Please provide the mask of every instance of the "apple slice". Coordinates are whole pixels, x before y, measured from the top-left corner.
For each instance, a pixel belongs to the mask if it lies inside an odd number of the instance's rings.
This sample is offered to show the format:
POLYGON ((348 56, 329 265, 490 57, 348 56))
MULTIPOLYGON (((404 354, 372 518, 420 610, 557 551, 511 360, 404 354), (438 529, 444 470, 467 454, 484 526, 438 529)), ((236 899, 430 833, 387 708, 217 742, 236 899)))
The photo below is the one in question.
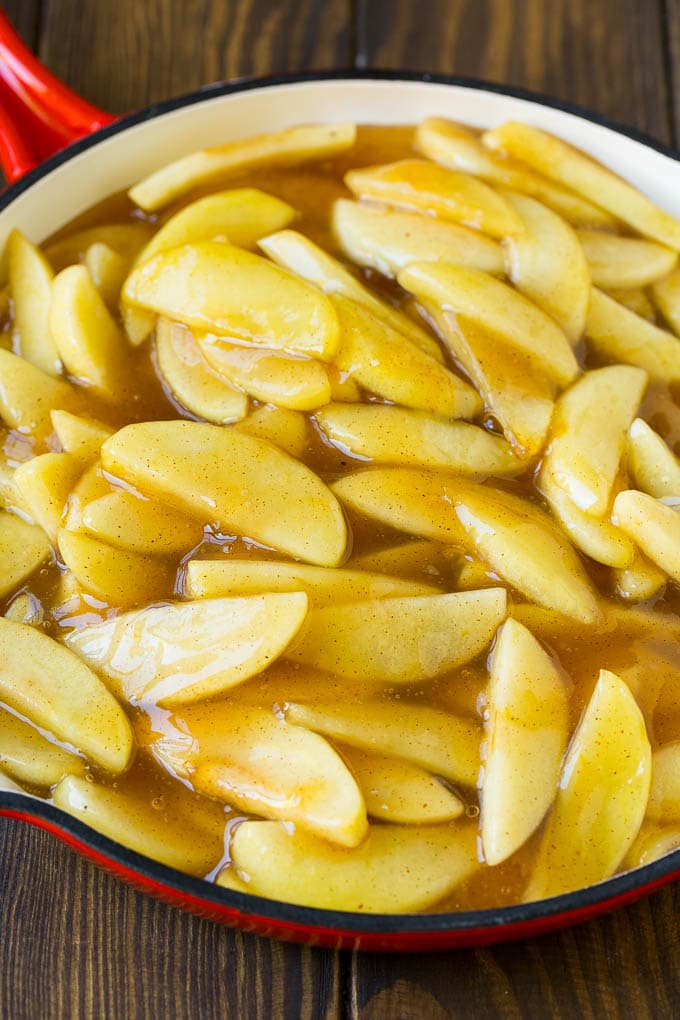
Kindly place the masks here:
POLYGON ((437 594, 441 591, 430 585, 360 570, 323 568, 304 564, 251 560, 212 560, 199 559, 188 562, 186 577, 186 594, 195 599, 258 594, 262 592, 307 592, 311 607, 316 607, 402 596, 421 596, 437 594))
POLYGON ((117 307, 122 286, 130 268, 130 261, 105 243, 97 242, 88 248, 84 257, 84 263, 96 288, 105 304, 113 312, 117 307))
POLYGON ((268 443, 234 429, 183 421, 170 421, 129 425, 106 441, 102 448, 102 463, 108 472, 132 484, 141 492, 185 512, 205 523, 215 523, 225 532, 245 535, 290 555, 324 566, 336 566, 343 557, 347 540, 346 525, 339 505, 327 486, 307 467, 268 443))
POLYGON ((490 475, 501 476, 519 473, 523 466, 513 455, 505 440, 477 426, 462 422, 449 422, 418 411, 396 407, 362 404, 331 404, 315 414, 314 419, 333 445, 352 454, 380 463, 404 464, 445 469, 461 474, 484 477, 490 475))
POLYGON ((529 631, 515 620, 509 618, 500 630, 492 656, 485 714, 486 756, 483 765, 481 787, 481 825, 484 856, 489 865, 498 865, 521 847, 537 828, 554 800, 562 759, 568 741, 569 705, 567 684, 556 664, 529 631))
POLYGON ((596 287, 592 287, 591 302, 585 332, 589 347, 599 360, 636 366, 645 370, 651 378, 666 383, 680 382, 680 359, 678 355, 678 338, 631 311, 596 287))
POLYGON ((410 159, 384 165, 350 170, 345 176, 345 184, 358 197, 367 198, 395 206, 421 210, 478 230, 495 238, 502 238, 522 231, 522 224, 512 208, 501 196, 476 178, 448 169, 427 160, 410 159))
POLYGON ((51 546, 42 528, 28 523, 11 513, 0 509, 0 561, 2 565, 0 576, 0 598, 4 598, 21 585, 44 563, 51 558, 51 546))
POLYGON ((431 773, 468 787, 475 787, 479 770, 481 731, 476 721, 434 708, 402 701, 386 701, 375 698, 359 701, 351 698, 344 702, 305 704, 290 702, 285 717, 292 723, 302 726, 359 749, 411 762, 431 773))
POLYGON ((665 278, 654 283, 651 288, 652 300, 676 336, 680 337, 680 269, 677 269, 665 278))
POLYGON ((61 525, 64 509, 70 493, 82 471, 82 465, 78 460, 67 453, 46 453, 33 458, 19 465, 14 474, 14 480, 35 522, 43 528, 51 543, 55 545, 58 530, 61 525))
POLYGON ((71 744, 95 763, 117 774, 126 768, 133 750, 133 734, 125 713, 97 676, 74 653, 34 627, 15 623, 0 617, 0 700, 39 727, 52 733, 58 740, 71 744))
POLYGON ((666 574, 636 549, 633 560, 629 567, 615 570, 613 576, 616 594, 621 598, 629 602, 637 602, 646 601, 658 595, 666 585, 668 579, 666 574))
POLYGON ((412 262, 446 261, 473 267, 495 275, 504 275, 503 253, 498 243, 474 230, 417 213, 400 212, 377 205, 339 199, 333 204, 332 225, 334 234, 346 255, 359 265, 376 270, 387 276, 395 277, 400 270, 412 262))
POLYGON ((24 434, 29 434, 42 441, 51 430, 50 411, 59 408, 75 410, 79 400, 74 388, 67 383, 52 377, 22 358, 0 347, 0 419, 10 428, 19 430, 24 434))
POLYGON ((638 316, 652 323, 656 323, 656 312, 653 304, 647 294, 647 290, 640 288, 615 288, 611 287, 604 290, 605 294, 618 303, 624 306, 638 316))
POLYGON ((297 662, 350 679, 362 675, 387 683, 406 684, 433 679, 475 658, 490 642, 497 628, 506 616, 506 594, 503 588, 494 588, 481 591, 396 598, 384 598, 310 610, 306 626, 299 640, 286 652, 286 657, 297 662))
POLYGON ((626 433, 636 413, 647 384, 647 375, 642 370, 624 365, 616 365, 587 372, 558 400, 553 417, 549 446, 542 469, 549 472, 552 480, 565 491, 578 508, 591 516, 600 517, 607 511, 626 442, 626 433))
POLYGON ((18 345, 17 353, 39 369, 51 376, 59 376, 62 372, 62 363, 49 326, 49 316, 54 274, 43 253, 15 228, 10 234, 7 244, 8 275, 14 314, 14 327, 18 345))
POLYGON ((649 495, 659 498, 680 496, 680 463, 663 439, 641 418, 637 418, 632 423, 628 431, 627 451, 628 457, 628 468, 637 487, 649 495))
POLYGON ((146 740, 157 759, 176 776, 188 780, 198 792, 232 805, 241 811, 292 822, 334 843, 348 847, 357 846, 367 834, 367 823, 365 805, 357 784, 340 757, 323 738, 301 727, 292 725, 262 708, 223 701, 184 709, 179 716, 154 715, 146 740))
POLYGON ((50 242, 45 249, 45 254, 54 270, 58 272, 70 265, 82 263, 89 248, 95 243, 104 243, 128 260, 132 260, 152 236, 154 229, 150 224, 137 221, 122 223, 106 223, 72 232, 56 241, 50 242))
POLYGON ((680 742, 675 741, 664 745, 655 751, 652 757, 652 775, 650 791, 646 814, 648 818, 661 822, 680 822, 680 742))
POLYGON ((643 288, 666 276, 675 268, 678 258, 678 252, 654 242, 638 238, 622 237, 595 230, 579 230, 578 237, 588 264, 593 283, 602 288, 643 288))
POLYGON ((299 629, 307 613, 307 595, 298 593, 265 594, 242 598, 225 598, 143 608, 69 633, 66 639, 69 647, 86 662, 113 681, 116 692, 124 699, 174 706, 220 694, 263 670, 282 653, 299 629))
POLYGON ((348 566, 356 570, 363 570, 411 579, 414 578, 446 587, 455 587, 454 580, 458 573, 461 557, 460 553, 451 547, 438 542, 432 542, 425 539, 403 541, 379 550, 352 556, 348 562, 348 566))
POLYGON ((118 490, 99 497, 86 504, 82 510, 82 528, 94 537, 112 546, 144 555, 181 556, 200 544, 204 536, 203 528, 195 520, 157 502, 140 498, 129 492, 118 490))
POLYGON ((91 418, 76 415, 64 410, 52 410, 51 415, 52 426, 63 451, 78 459, 82 464, 86 464, 98 458, 102 443, 112 434, 114 430, 103 424, 91 418))
POLYGON ((649 793, 652 767, 652 753, 642 714, 626 684, 617 675, 602 669, 594 691, 569 747, 557 789, 555 803, 540 844, 532 877, 524 895, 526 901, 538 900, 588 886, 606 879, 616 871, 637 835, 644 816, 649 793))
POLYGON ((248 434, 272 443, 295 458, 302 459, 309 446, 311 437, 307 418, 298 411, 283 407, 278 407, 272 404, 265 404, 251 413, 239 423, 238 428, 248 434))
POLYGON ((170 596, 173 589, 174 573, 165 562, 155 558, 108 545, 89 536, 61 528, 56 536, 61 560, 71 570, 83 588, 108 603, 120 607, 127 607, 170 596))
POLYGON ((78 756, 50 741, 35 728, 10 712, 0 709, 0 767, 18 781, 29 785, 48 788, 52 786, 67 774, 84 775, 84 760, 78 756))
POLYGON ((239 825, 231 840, 231 857, 239 877, 247 878, 248 891, 274 900, 318 908, 373 913, 402 913, 424 910, 438 902, 475 871, 478 865, 474 827, 463 824, 418 827, 385 825, 373 827, 364 843, 354 851, 338 848, 303 832, 292 832, 279 822, 248 822, 239 825))
POLYGON ((617 495, 613 505, 612 521, 633 540, 650 560, 669 575, 676 583, 680 585, 680 513, 672 507, 636 490, 625 490, 617 495))
POLYGON ((680 828, 677 824, 668 826, 660 826, 644 822, 636 839, 627 854, 623 863, 626 870, 643 866, 657 860, 680 847, 680 828))

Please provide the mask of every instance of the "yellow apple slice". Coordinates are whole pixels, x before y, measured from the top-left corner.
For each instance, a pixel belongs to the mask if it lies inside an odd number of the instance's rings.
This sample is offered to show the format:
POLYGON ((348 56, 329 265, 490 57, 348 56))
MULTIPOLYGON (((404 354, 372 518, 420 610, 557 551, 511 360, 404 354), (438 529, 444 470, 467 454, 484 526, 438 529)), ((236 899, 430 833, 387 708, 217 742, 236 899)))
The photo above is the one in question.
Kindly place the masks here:
POLYGON ((188 780, 197 791, 232 805, 242 811, 294 823, 334 843, 348 847, 357 846, 367 834, 366 808, 360 790, 344 762, 326 740, 302 727, 291 725, 273 712, 256 707, 222 701, 205 706, 188 707, 175 717, 155 716, 147 737, 152 754, 176 776, 188 780))
POLYGON ((680 496, 680 463, 663 439, 642 419, 638 418, 632 422, 628 431, 627 446, 627 465, 636 486, 644 492, 657 498, 680 496))
POLYGON ((566 188, 537 173, 526 164, 499 155, 486 149, 476 134, 465 126, 443 118, 431 117, 423 120, 416 130, 415 143, 417 150, 429 158, 452 169, 479 177, 489 183, 502 186, 535 198, 562 216, 570 223, 581 226, 610 227, 617 222, 610 214, 566 188))
POLYGON ((472 268, 441 263, 414 263, 399 273, 398 278, 400 284, 420 300, 433 303, 436 307, 464 316, 476 325, 531 357, 550 379, 561 386, 566 386, 579 374, 579 368, 569 343, 564 333, 552 319, 516 290, 489 275, 472 268))
POLYGON ((629 567, 615 570, 613 576, 616 595, 628 602, 637 602, 646 601, 658 595, 666 585, 668 575, 637 550, 629 567))
POLYGON ((376 551, 352 556, 348 562, 348 566, 356 570, 365 570, 399 577, 416 578, 432 583, 454 587, 452 582, 459 570, 460 554, 449 546, 423 539, 416 539, 401 542, 376 551))
POLYGON ((420 210, 476 229, 495 238, 502 238, 522 231, 521 222, 506 201, 489 187, 475 178, 446 168, 426 160, 409 159, 386 165, 350 170, 345 176, 345 182, 350 190, 360 198, 367 198, 395 206, 420 210))
POLYGON ((496 588, 483 591, 380 599, 314 609, 310 611, 306 626, 299 639, 286 653, 287 658, 324 671, 349 678, 364 676, 387 683, 406 684, 435 678, 475 658, 490 642, 497 628, 506 616, 506 595, 504 589, 496 588))
POLYGON ((464 812, 464 805, 458 797, 440 781, 421 768, 403 760, 383 756, 349 747, 341 747, 341 753, 355 778, 364 797, 368 815, 385 822, 408 824, 431 824, 455 820, 464 812))
POLYGON ((528 901, 546 898, 603 881, 616 871, 637 835, 644 816, 650 787, 652 755, 643 717, 628 687, 617 675, 602 669, 592 696, 571 742, 558 784, 555 803, 540 844, 533 873, 524 897, 528 901))
POLYGON ((680 222, 658 207, 639 191, 613 172, 584 153, 553 135, 529 125, 509 121, 494 130, 483 133, 483 142, 489 148, 522 160, 541 173, 574 190, 643 234, 675 249, 680 248, 680 222))
POLYGON ((574 347, 583 334, 589 305, 591 284, 589 266, 576 233, 564 219, 534 199, 515 193, 508 193, 506 197, 522 221, 525 229, 523 233, 506 239, 505 246, 509 278, 518 290, 556 321, 574 347))
POLYGON ((192 153, 162 167, 130 189, 129 194, 133 202, 149 213, 166 205, 184 193, 223 174, 241 172, 263 166, 292 166, 311 161, 328 159, 353 147, 356 137, 356 129, 353 123, 337 123, 302 125, 270 133, 258 135, 192 153))
POLYGON ((643 866, 657 860, 680 847, 680 827, 673 825, 662 827, 646 823, 641 828, 638 836, 629 850, 623 863, 626 869, 630 869, 643 866))
POLYGON ((137 221, 125 223, 106 223, 76 231, 48 244, 45 249, 45 254, 56 273, 70 265, 81 263, 84 259, 87 251, 93 244, 104 243, 128 260, 132 260, 140 249, 147 243, 153 233, 153 227, 149 224, 137 221))
POLYGON ((130 270, 130 261, 105 243, 97 242, 88 248, 84 257, 84 263, 96 288, 107 307, 112 311, 116 309, 123 283, 130 270))
POLYGON ((174 573, 165 563, 152 557, 113 547, 84 534, 79 534, 63 528, 58 531, 57 539, 60 556, 64 563, 73 573, 82 587, 110 604, 123 607, 168 597, 173 587, 174 573))
POLYGON ((85 266, 71 266, 61 272, 53 282, 49 321, 51 332, 62 360, 69 374, 104 398, 115 399, 124 387, 128 345, 123 334, 115 322, 95 287, 85 266))
POLYGON ((625 490, 617 495, 614 501, 611 520, 632 539, 649 559, 672 578, 676 583, 680 584, 680 513, 672 507, 636 490, 625 490))
POLYGON ((70 633, 67 638, 68 646, 94 668, 114 682, 116 692, 124 699, 175 706, 221 694, 261 671, 281 654, 298 631, 307 613, 307 595, 299 592, 290 594, 264 594, 242 598, 209 599, 187 603, 143 608, 70 633))
POLYGON ((41 626, 44 622, 44 610, 40 601, 32 593, 26 592, 22 592, 13 598, 3 615, 14 622, 30 624, 36 626, 41 626))
POLYGON ((83 510, 87 504, 99 498, 110 494, 114 490, 109 482, 104 478, 99 459, 86 469, 78 480, 69 496, 65 514, 64 525, 68 530, 77 532, 83 530, 83 510))
POLYGON ((600 360, 612 361, 637 366, 647 371, 651 378, 668 383, 680 382, 680 363, 678 339, 670 333, 637 315, 593 286, 590 309, 586 325, 586 335, 590 347, 600 360))
POLYGON ((15 229, 10 233, 7 249, 9 280, 14 312, 14 328, 17 342, 17 353, 50 376, 60 376, 62 369, 62 363, 49 326, 49 314, 54 275, 44 255, 25 236, 15 229))
POLYGON ((587 260, 592 281, 597 286, 605 289, 614 288, 643 288, 668 275, 675 268, 678 258, 677 251, 644 239, 622 237, 596 230, 579 230, 578 237, 587 260))
POLYGON ((205 241, 163 251, 134 269, 125 283, 123 295, 126 302, 145 308, 203 331, 214 331, 242 341, 295 354, 313 355, 324 360, 331 360, 339 344, 339 329, 336 315, 327 297, 305 282, 284 271, 260 256, 226 243, 205 241))
POLYGON ((16 463, 8 454, 5 445, 9 435, 4 429, 0 429, 0 507, 17 512, 23 517, 31 517, 28 508, 15 483, 16 463))
POLYGON ((509 618, 500 630, 492 656, 485 714, 486 756, 483 765, 481 787, 481 826, 484 857, 489 865, 498 865, 521 847, 537 828, 554 800, 562 759, 568 740, 569 708, 568 689, 563 676, 553 660, 528 630, 515 620, 509 618))
POLYGON ((2 568, 0 575, 0 598, 4 598, 26 581, 37 569, 51 557, 51 550, 49 542, 42 528, 28 523, 11 513, 0 509, 0 561, 2 568))
POLYGON ((363 306, 336 295, 333 299, 341 323, 342 339, 335 361, 337 366, 366 389, 390 401, 448 417, 466 417, 474 415, 480 408, 479 397, 472 388, 363 306))
POLYGON ((59 740, 70 744, 94 762, 112 772, 121 772, 128 764, 133 748, 133 734, 125 713, 97 676, 73 653, 36 628, 12 622, 0 617, 0 701, 41 728, 50 732, 59 740))
POLYGON ((99 540, 115 547, 147 555, 170 556, 183 556, 203 540, 203 528, 195 520, 157 502, 143 499, 124 491, 115 491, 99 497, 84 506, 82 512, 82 526, 84 530, 99 540))
POLYGON ((231 843, 232 861, 238 876, 247 876, 249 892, 279 901, 317 908, 362 912, 403 913, 424 910, 438 902, 478 868, 474 827, 467 825, 412 826, 384 825, 372 827, 365 842, 354 851, 338 848, 303 832, 292 832, 280 822, 243 822, 235 831, 231 843))
POLYGON ((75 391, 68 383, 55 379, 19 356, 0 348, 0 418, 9 427, 41 439, 51 431, 50 411, 56 408, 75 409, 77 398, 75 391))
POLYGON ((340 199, 334 203, 332 213, 332 227, 336 239, 347 256, 356 264, 376 270, 384 275, 394 277, 403 268, 413 262, 446 261, 473 267, 495 275, 504 275, 503 253, 498 243, 480 233, 462 226, 417 213, 400 212, 377 205, 340 199))
POLYGON ((647 374, 640 369, 623 365, 617 365, 585 373, 557 402, 551 426, 551 437, 543 468, 549 471, 553 481, 565 491, 578 508, 595 517, 601 517, 608 508, 626 441, 626 433, 635 416, 647 384, 647 374))
POLYGON ((642 318, 647 320, 652 323, 656 323, 656 314, 654 306, 647 294, 647 291, 641 288, 610 288, 605 288, 606 295, 642 318))
POLYGON ((56 541, 57 533, 62 521, 64 511, 69 495, 82 471, 82 465, 77 459, 66 453, 46 453, 33 458, 19 465, 14 476, 15 482, 35 522, 42 527, 53 545, 56 541))
POLYGON ((651 288, 651 293, 654 304, 659 310, 668 324, 676 335, 680 338, 680 269, 677 269, 667 277, 654 283, 651 288))
POLYGON ((243 894, 250 895, 254 895, 248 883, 237 876, 234 865, 230 863, 220 871, 215 880, 215 884, 220 887, 243 894))
POLYGON ((333 490, 341 500, 360 512, 411 534, 460 546, 474 553, 501 577, 532 601, 587 623, 600 618, 596 598, 582 566, 560 529, 536 506, 514 495, 461 479, 409 468, 380 468, 357 472, 334 483, 333 490))
POLYGON ((651 771, 652 775, 649 797, 646 814, 652 820, 662 822, 680 822, 680 742, 673 742, 664 745, 655 751, 652 757, 651 771))
POLYGON ((345 451, 379 463, 405 464, 446 469, 460 474, 482 476, 493 475, 500 476, 516 474, 522 470, 522 465, 513 455, 506 441, 474 425, 437 419, 423 412, 395 407, 364 404, 331 404, 315 414, 314 419, 332 444, 345 451))
POLYGON ((51 415, 51 420, 55 433, 63 451, 75 458, 82 464, 86 464, 98 458, 102 443, 114 432, 111 428, 89 417, 78 416, 64 410, 52 410, 51 415))
POLYGON ((144 791, 119 784, 115 789, 68 775, 57 785, 52 798, 56 806, 111 839, 155 861, 202 878, 219 862, 223 852, 225 816, 219 806, 206 801, 200 802, 180 784, 161 784, 157 781, 149 788, 147 778, 144 791), (155 802, 163 803, 158 808, 155 802))
POLYGON ((156 327, 155 346, 158 369, 162 378, 176 401, 185 409, 200 418, 219 425, 227 424, 242 419, 247 414, 249 401, 246 394, 233 386, 209 367, 190 331, 181 325, 160 317, 156 327))
POLYGON ((438 594, 440 590, 431 585, 353 569, 331 569, 303 564, 250 560, 208 560, 198 559, 188 562, 186 577, 186 593, 191 598, 197 599, 258 594, 264 592, 306 592, 312 608, 375 599, 438 594))
POLYGON ((140 491, 192 516, 205 523, 214 522, 227 532, 245 535, 288 554, 322 566, 336 566, 343 557, 347 539, 346 526, 339 504, 326 485, 308 468, 271 444, 233 429, 184 421, 168 421, 126 426, 102 446, 102 463, 106 471, 132 484, 140 491))
POLYGON ((232 385, 241 389, 258 400, 293 410, 303 411, 312 410, 329 402, 332 397, 328 369, 332 367, 313 359, 296 358, 267 349, 230 344, 222 338, 209 334, 197 334, 196 339, 201 353, 211 368, 232 385))
POLYGON ((303 235, 293 230, 284 230, 259 240, 259 246, 275 263, 310 282, 329 295, 334 294, 358 303, 393 329, 401 333, 437 360, 443 360, 439 346, 435 340, 411 318, 398 309, 379 298, 359 281, 345 266, 303 235))
POLYGON ((71 752, 50 741, 34 727, 8 711, 0 709, 0 767, 20 783, 41 787, 50 787, 57 783, 63 776, 70 774, 80 776, 84 775, 84 760, 71 752))
POLYGON ((310 434, 307 418, 300 412, 284 407, 267 404, 250 413, 237 427, 248 434, 272 443, 292 456, 301 459, 307 450, 310 442, 310 434))
POLYGON ((341 371, 334 365, 328 365, 327 367, 331 396, 331 400, 339 402, 343 402, 356 403, 361 401, 361 390, 357 382, 346 373, 341 371))
POLYGON ((349 699, 344 702, 304 704, 293 702, 288 705, 286 716, 289 722, 311 729, 350 746, 410 762, 433 774, 468 787, 476 786, 479 764, 481 731, 476 721, 438 709, 402 701, 364 700, 349 699))

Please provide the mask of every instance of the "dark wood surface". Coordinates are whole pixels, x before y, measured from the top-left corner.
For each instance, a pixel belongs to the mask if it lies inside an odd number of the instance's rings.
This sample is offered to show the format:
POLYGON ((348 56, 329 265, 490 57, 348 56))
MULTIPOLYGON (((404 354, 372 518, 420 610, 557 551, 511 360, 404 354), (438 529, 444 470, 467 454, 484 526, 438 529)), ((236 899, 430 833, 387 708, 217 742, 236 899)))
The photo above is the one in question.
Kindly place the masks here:
MULTIPOLYGON (((56 1020, 76 1018, 287 1020, 442 1020, 446 1018, 680 1018, 680 887, 670 888, 607 918, 536 940, 482 950, 423 956, 350 955, 295 947, 240 934, 197 919, 138 894, 90 866, 45 834, 0 818, 0 1019, 5 1020, 56 1020)), ((3 5, 27 41, 57 74, 91 100, 114 111, 125 111, 218 78, 314 67, 396 67, 456 73, 522 85, 581 103, 671 143, 680 141, 680 0, 44 0, 13 0, 3 5)))

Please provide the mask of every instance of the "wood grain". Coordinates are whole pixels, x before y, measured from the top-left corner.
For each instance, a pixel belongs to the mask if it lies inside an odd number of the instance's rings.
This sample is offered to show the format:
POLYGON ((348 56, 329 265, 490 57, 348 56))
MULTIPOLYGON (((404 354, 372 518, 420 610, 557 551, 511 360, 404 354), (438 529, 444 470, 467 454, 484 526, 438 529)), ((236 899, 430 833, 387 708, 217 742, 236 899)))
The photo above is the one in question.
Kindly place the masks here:
POLYGON ((667 63, 673 110, 674 143, 676 148, 680 148, 680 0, 665 0, 666 10, 665 22, 667 47, 667 63))
POLYGON ((639 128, 666 142, 671 138, 671 102, 666 59, 662 0, 457 0, 430 0, 425 4, 404 0, 358 0, 357 23, 357 53, 360 66, 402 67, 477 77, 523 86, 576 102, 639 128))

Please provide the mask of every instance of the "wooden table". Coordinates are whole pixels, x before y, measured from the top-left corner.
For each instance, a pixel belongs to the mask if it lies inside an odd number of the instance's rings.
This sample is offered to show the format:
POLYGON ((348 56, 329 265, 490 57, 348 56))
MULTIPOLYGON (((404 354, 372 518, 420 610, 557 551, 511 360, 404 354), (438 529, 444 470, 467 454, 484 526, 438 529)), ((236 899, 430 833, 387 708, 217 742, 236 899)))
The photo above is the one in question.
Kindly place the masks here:
MULTIPOLYGON (((305 949, 246 936, 194 918, 138 894, 90 866, 45 834, 0 818, 0 1016, 5 1020, 183 1018, 256 1020, 344 1018, 367 1020, 442 1020, 447 1017, 680 1018, 680 886, 669 888, 611 917, 533 941, 487 949, 428 956, 355 955, 305 949)), ((89 99, 113 111, 129 110, 218 79, 306 68, 378 66, 455 73, 522 85, 580 103, 642 129, 662 141, 680 143, 680 0, 14 0, 4 5, 21 32, 52 70, 89 99)))

